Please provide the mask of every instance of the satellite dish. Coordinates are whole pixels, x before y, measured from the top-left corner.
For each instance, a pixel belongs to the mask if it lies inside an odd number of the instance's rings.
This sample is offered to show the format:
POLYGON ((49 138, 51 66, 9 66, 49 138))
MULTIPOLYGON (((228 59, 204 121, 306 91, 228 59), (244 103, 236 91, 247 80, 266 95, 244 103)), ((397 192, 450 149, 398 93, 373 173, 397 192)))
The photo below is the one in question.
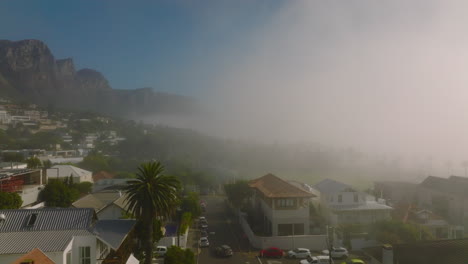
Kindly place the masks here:
POLYGON ((1 213, 3 214, 0 214, 0 221, 5 221, 6 219, 6 218, 5 214, 1 213))

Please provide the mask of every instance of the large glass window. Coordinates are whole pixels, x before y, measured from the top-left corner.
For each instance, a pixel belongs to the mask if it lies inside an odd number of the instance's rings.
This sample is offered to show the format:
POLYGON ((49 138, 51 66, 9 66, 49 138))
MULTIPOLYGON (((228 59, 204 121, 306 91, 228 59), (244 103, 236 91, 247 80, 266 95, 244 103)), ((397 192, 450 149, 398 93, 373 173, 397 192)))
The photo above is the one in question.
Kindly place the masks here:
POLYGON ((79 247, 79 264, 91 264, 91 260, 90 247, 79 247))

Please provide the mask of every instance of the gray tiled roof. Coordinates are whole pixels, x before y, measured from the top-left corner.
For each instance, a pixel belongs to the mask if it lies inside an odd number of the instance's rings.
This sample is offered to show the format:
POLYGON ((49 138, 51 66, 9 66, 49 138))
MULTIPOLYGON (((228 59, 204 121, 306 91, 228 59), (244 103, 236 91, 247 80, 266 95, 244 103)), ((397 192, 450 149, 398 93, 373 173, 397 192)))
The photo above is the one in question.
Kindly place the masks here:
POLYGON ((94 212, 93 208, 44 208, 40 209, 35 209, 27 210, 23 209, 11 210, 0 210, 0 214, 5 214, 5 221, 0 223, 0 233, 11 232, 27 232, 36 231, 59 230, 87 230, 91 225, 93 220, 94 212), (27 222, 32 214, 37 214, 37 218, 34 224, 35 225, 27 226, 27 222))
POLYGON ((93 231, 96 235, 110 245, 115 250, 117 250, 127 235, 132 229, 135 224, 136 224, 136 220, 124 220, 103 220, 97 221, 93 231))
POLYGON ((56 252, 63 251, 70 242, 73 236, 93 236, 93 234, 86 230, 58 230, 54 231, 45 231, 23 232, 14 232, 0 233, 0 254, 21 254, 26 253, 35 248, 39 248, 42 252, 56 252))

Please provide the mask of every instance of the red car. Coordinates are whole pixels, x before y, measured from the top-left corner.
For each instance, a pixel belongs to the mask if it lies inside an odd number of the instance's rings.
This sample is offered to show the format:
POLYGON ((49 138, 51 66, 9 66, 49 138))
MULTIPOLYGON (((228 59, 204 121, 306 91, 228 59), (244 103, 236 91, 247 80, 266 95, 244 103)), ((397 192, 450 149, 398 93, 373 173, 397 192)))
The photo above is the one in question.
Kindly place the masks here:
POLYGON ((260 251, 260 257, 274 257, 279 258, 283 257, 284 253, 284 251, 278 248, 274 247, 269 247, 271 248, 264 249, 260 251))

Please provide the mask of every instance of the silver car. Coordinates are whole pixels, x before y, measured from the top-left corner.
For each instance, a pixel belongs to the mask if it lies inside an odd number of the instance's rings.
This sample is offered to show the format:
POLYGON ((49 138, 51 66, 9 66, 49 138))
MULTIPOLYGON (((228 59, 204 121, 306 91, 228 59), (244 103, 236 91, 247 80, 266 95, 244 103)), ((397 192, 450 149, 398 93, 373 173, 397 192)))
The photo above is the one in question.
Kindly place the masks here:
POLYGON ((209 247, 209 241, 207 237, 201 237, 199 241, 199 246, 202 247, 209 247))

